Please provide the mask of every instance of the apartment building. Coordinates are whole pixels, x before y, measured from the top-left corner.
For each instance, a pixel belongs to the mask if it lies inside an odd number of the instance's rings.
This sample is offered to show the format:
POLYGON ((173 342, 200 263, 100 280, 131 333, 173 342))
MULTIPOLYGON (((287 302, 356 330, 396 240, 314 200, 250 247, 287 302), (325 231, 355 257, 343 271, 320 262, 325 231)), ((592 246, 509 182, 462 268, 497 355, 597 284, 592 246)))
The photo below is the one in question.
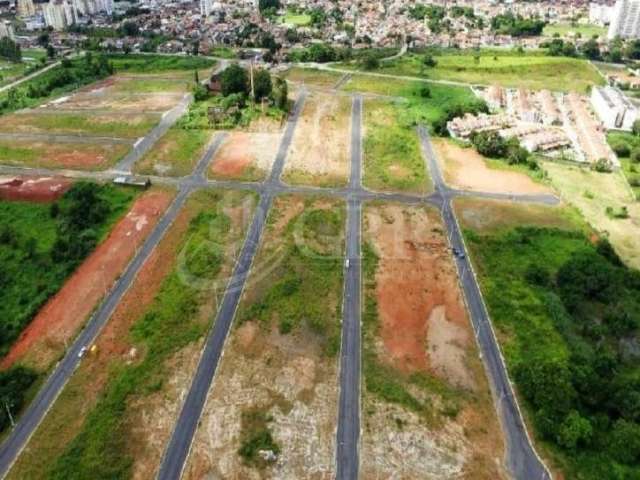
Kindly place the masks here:
POLYGON ((613 39, 617 37, 624 38, 640 38, 640 0, 617 0, 615 5, 608 32, 608 39, 613 39))
POLYGON ((606 129, 618 129, 630 131, 635 120, 638 119, 638 110, 636 106, 617 88, 609 86, 603 87, 593 87, 591 93, 591 105, 606 129))

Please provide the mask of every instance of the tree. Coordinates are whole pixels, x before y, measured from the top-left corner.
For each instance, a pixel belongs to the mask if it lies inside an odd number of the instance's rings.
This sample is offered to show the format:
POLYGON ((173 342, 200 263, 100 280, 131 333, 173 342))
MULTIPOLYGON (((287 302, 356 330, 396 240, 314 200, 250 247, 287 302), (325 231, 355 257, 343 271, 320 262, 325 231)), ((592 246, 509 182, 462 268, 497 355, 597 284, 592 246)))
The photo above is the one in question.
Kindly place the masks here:
POLYGON ((249 92, 249 87, 248 76, 246 70, 236 64, 232 64, 223 71, 221 75, 221 90, 223 95, 226 96, 237 93, 248 94, 249 92))
POLYGON ((611 455, 621 463, 630 464, 635 463, 640 456, 640 426, 636 423, 627 421, 623 419, 620 419, 615 422, 608 442, 611 455))
POLYGON ((271 77, 268 71, 263 69, 257 70, 254 74, 254 89, 255 101, 259 101, 270 96, 272 92, 272 84, 271 77))
POLYGON ((362 65, 365 70, 375 70, 379 68, 380 64, 380 62, 378 58, 374 53, 370 53, 370 54, 365 55, 362 61, 362 65))
POLYGON ((38 45, 39 45, 44 48, 48 45, 50 41, 50 37, 48 32, 43 32, 45 33, 42 33, 38 36, 37 41, 38 45))
POLYGON ((630 156, 630 158, 633 163, 640 163, 640 147, 636 147, 631 151, 630 156))
POLYGON ((276 10, 280 8, 280 4, 279 0, 259 0, 258 5, 258 7, 259 11, 263 14, 268 10, 276 10))
POLYGON ((632 133, 637 136, 640 136, 640 119, 633 121, 632 129, 632 133))
POLYGON ((592 39, 583 44, 581 48, 581 53, 591 60, 600 58, 600 50, 597 41, 592 39))
POLYGON ((124 22, 121 28, 121 31, 124 36, 138 36, 140 32, 138 25, 135 22, 131 21, 126 21, 128 22, 124 22))
POLYGON ((4 37, 0 39, 0 57, 4 58, 12 62, 21 62, 22 56, 20 46, 9 37, 4 37))
POLYGON ((508 146, 506 141, 495 132, 473 132, 470 138, 471 142, 480 154, 492 158, 505 158, 508 153, 508 146))
POLYGON ((287 81, 279 77, 276 77, 275 85, 275 89, 274 96, 275 106, 281 110, 286 111, 288 107, 288 86, 287 81))
POLYGON ((572 410, 565 418, 561 426, 560 427, 557 440, 558 444, 568 449, 572 450, 580 446, 584 446, 589 444, 591 440, 593 432, 593 429, 589 420, 583 417, 577 412, 577 411, 572 410))
POLYGON ((55 58, 56 54, 56 51, 54 47, 50 44, 48 44, 46 48, 47 56, 47 57, 51 59, 55 58))
POLYGON ((431 54, 425 54, 423 58, 423 65, 430 68, 437 66, 437 62, 431 54))

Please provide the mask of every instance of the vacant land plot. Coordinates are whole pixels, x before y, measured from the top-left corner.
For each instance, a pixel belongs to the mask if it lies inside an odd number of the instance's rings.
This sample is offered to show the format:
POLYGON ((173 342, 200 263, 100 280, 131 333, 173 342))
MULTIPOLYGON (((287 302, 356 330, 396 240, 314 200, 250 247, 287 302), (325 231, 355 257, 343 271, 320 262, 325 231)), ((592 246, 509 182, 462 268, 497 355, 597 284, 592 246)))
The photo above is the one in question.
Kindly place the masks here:
POLYGON ((117 223, 106 238, 87 258, 64 284, 62 288, 41 308, 0 363, 0 368, 5 369, 17 362, 44 372, 64 351, 65 347, 74 337, 78 329, 82 325, 111 286, 122 273, 138 248, 163 214, 173 196, 171 192, 160 190, 151 190, 137 199, 126 216, 117 223))
POLYGON ((407 55, 396 60, 383 63, 378 71, 382 73, 410 76, 417 76, 437 80, 449 80, 473 84, 484 84, 493 83, 510 87, 521 87, 534 90, 547 89, 555 91, 575 91, 586 92, 588 87, 594 84, 600 85, 605 82, 594 67, 586 60, 562 57, 552 57, 543 55, 501 54, 494 52, 481 53, 479 57, 474 58, 471 54, 464 55, 448 54, 436 56, 437 66, 430 68, 424 66, 423 57, 419 55, 407 55))
POLYGON ((217 308, 215 290, 222 291, 233 266, 238 245, 242 240, 254 201, 251 195, 235 192, 222 193, 209 191, 193 195, 165 237, 144 267, 96 342, 96 351, 87 355, 34 435, 10 474, 10 478, 67 478, 75 476, 86 478, 153 478, 199 357, 203 338, 210 327, 217 308))
POLYGON ((551 182, 565 200, 577 207, 592 227, 602 235, 608 237, 616 251, 627 264, 635 268, 640 268, 640 203, 634 201, 625 178, 620 172, 608 173, 599 173, 578 167, 568 166, 550 162, 544 162, 543 167, 547 172, 551 182))
POLYGON ((12 177, 0 177, 0 199, 5 200, 16 200, 34 202, 42 202, 47 203, 58 199, 68 190, 72 183, 71 180, 61 177, 12 177))
POLYGON ((632 318, 638 307, 638 272, 625 268, 608 243, 580 222, 571 221, 574 214, 563 213, 562 209, 537 207, 507 219, 508 212, 497 202, 463 201, 456 204, 485 299, 523 405, 538 440, 559 478, 579 478, 587 480, 611 478, 614 470, 624 478, 635 478, 639 473, 634 450, 624 433, 638 428, 637 419, 626 407, 628 399, 638 391, 633 379, 638 375, 637 357, 627 347, 637 341, 638 329, 636 321, 620 325, 620 319, 632 318), (504 219, 499 225, 476 227, 478 217, 504 219))
POLYGON ((137 138, 143 136, 157 124, 160 118, 159 114, 132 113, 124 114, 112 114, 106 113, 98 115, 92 114, 81 114, 58 112, 53 113, 48 110, 32 110, 27 113, 20 113, 0 116, 0 132, 4 133, 27 134, 59 134, 129 138, 137 138))
POLYGON ((341 185, 346 183, 350 169, 349 156, 350 146, 351 99, 347 97, 333 96, 313 92, 306 100, 302 113, 297 125, 284 169, 283 180, 293 184, 308 184, 328 186, 341 185))
POLYGON ((99 144, 83 143, 51 143, 44 140, 17 140, 0 140, 0 163, 7 165, 18 165, 31 167, 62 168, 89 170, 105 169, 113 165, 129 151, 132 145, 125 143, 116 143, 112 144, 104 143, 99 144))
POLYGON ((473 334, 458 287, 457 278, 440 218, 435 210, 389 204, 370 204, 365 209, 365 251, 363 268, 365 277, 365 309, 363 323, 363 370, 365 389, 363 393, 363 431, 360 475, 365 479, 396 478, 466 478, 489 479, 502 478, 503 441, 482 365, 478 359, 473 334))
POLYGON ((231 179, 247 181, 258 181, 263 179, 270 170, 277 153, 281 139, 281 133, 265 133, 231 132, 224 141, 212 162, 210 169, 210 177, 218 179, 231 179))
POLYGON ((441 139, 434 139, 433 143, 441 169, 444 171, 444 178, 448 185, 452 187, 467 190, 497 193, 526 194, 535 194, 550 193, 553 191, 548 187, 536 182, 523 173, 506 169, 509 167, 505 164, 503 168, 493 168, 486 158, 477 153, 475 149, 461 147, 449 140, 441 139))
POLYGON ((336 72, 325 71, 316 69, 310 69, 294 67, 286 72, 286 78, 289 82, 302 83, 306 85, 324 88, 333 88, 342 77, 343 74, 336 72))
POLYGON ((300 13, 288 10, 284 16, 278 17, 281 23, 295 27, 302 26, 306 26, 310 24, 312 20, 311 16, 307 13, 300 13))
POLYGON ((606 27, 602 27, 594 24, 578 23, 570 24, 572 23, 555 23, 546 25, 543 30, 543 35, 548 36, 553 36, 558 33, 561 37, 570 36, 576 36, 577 34, 583 38, 591 38, 594 36, 600 36, 605 35, 607 31, 606 27))
POLYGON ((427 174, 426 167, 422 157, 418 136, 413 125, 404 123, 400 117, 403 105, 377 100, 368 100, 364 106, 364 185, 374 190, 395 190, 419 193, 425 193, 431 189, 431 181, 427 174))
POLYGON ((207 130, 189 130, 178 127, 173 127, 161 138, 155 144, 134 167, 135 172, 144 174, 178 176, 184 176, 191 173, 204 153, 212 137, 212 132, 207 130))
POLYGON ((344 206, 329 200, 306 200, 295 197, 279 197, 274 202, 262 244, 246 286, 241 304, 198 429, 185 472, 188 479, 221 478, 327 479, 334 477, 337 404, 337 355, 340 339, 344 206), (270 451, 274 455, 266 459, 260 450, 270 451))

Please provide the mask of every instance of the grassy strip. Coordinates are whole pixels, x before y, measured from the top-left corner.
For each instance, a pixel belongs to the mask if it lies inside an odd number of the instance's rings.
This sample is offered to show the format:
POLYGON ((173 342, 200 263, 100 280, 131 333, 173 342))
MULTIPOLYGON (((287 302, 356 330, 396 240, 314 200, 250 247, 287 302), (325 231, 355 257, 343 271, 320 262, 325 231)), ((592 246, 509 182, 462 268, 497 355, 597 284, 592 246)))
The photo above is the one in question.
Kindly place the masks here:
POLYGON ((175 127, 170 129, 134 167, 137 172, 145 174, 158 174, 176 176, 184 176, 192 172, 197 162, 203 154, 208 141, 211 137, 211 132, 204 130, 191 130, 175 127))
POLYGON ((95 186, 98 200, 95 208, 102 211, 93 222, 90 218, 97 210, 83 211, 84 206, 67 194, 59 201, 50 205, 0 201, 0 287, 0 352, 4 353, 45 302, 60 289, 65 280, 82 261, 96 243, 103 239, 111 227, 128 208, 134 196, 133 191, 108 185, 95 186), (81 216, 87 215, 90 225, 82 229, 83 238, 77 238, 73 251, 67 252, 65 245, 68 229, 69 215, 52 216, 54 211, 65 211, 73 209, 81 216))
MULTIPOLYGON (((439 54, 434 57, 437 63, 436 67, 426 67, 423 62, 423 56, 416 54, 409 54, 395 60, 382 63, 377 71, 382 73, 405 76, 413 76, 436 80, 446 80, 474 84, 483 84, 494 83, 509 87, 522 87, 530 89, 548 89, 556 91, 564 91, 575 90, 585 92, 590 86, 603 84, 604 81, 595 68, 586 60, 562 57, 553 57, 507 52, 481 51, 478 57, 474 58, 471 54, 439 54)), ((347 68, 360 68, 348 63, 347 68)))
POLYGON ((98 117, 94 116, 75 114, 68 114, 61 112, 55 115, 41 115, 37 114, 31 115, 26 114, 17 116, 0 117, 0 130, 4 132, 13 132, 17 133, 26 132, 60 133, 79 134, 128 138, 136 138, 144 135, 158 123, 159 115, 147 115, 131 116, 125 120, 112 119, 107 115, 98 117))
POLYGON ((427 176, 426 167, 421 153, 418 136, 412 124, 407 124, 403 115, 403 105, 377 101, 366 103, 365 108, 364 169, 364 186, 377 190, 395 190, 424 193, 431 188, 431 181, 427 176))
POLYGON ((118 73, 126 72, 131 73, 157 73, 175 70, 197 70, 212 67, 217 63, 213 59, 195 56, 174 56, 158 55, 126 54, 109 54, 108 59, 118 73))
MULTIPOLYGON (((81 431, 65 449, 49 473, 48 478, 83 478, 108 479, 129 477, 134 459, 128 445, 128 423, 122 419, 127 414, 129 404, 135 397, 148 395, 162 388, 163 379, 168 375, 167 362, 175 353, 203 336, 209 327, 209 321, 202 314, 201 308, 204 303, 211 300, 211 292, 183 280, 184 269, 201 282, 213 282, 220 272, 225 261, 225 241, 230 238, 230 219, 221 209, 202 211, 192 219, 180 248, 182 252, 180 256, 184 261, 165 278, 152 305, 145 314, 134 323, 130 333, 130 340, 144 353, 140 361, 131 364, 123 361, 113 362, 106 388, 84 422, 81 431)), ((209 202, 215 204, 223 200, 223 193, 210 193, 209 202)))

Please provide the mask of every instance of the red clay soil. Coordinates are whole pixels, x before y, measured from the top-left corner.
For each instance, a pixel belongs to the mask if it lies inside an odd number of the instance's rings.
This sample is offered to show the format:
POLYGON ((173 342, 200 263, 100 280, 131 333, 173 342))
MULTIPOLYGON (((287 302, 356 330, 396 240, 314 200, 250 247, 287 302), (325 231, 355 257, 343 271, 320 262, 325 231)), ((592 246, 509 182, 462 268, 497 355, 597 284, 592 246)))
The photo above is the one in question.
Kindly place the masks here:
POLYGON ((44 177, 32 178, 10 177, 0 177, 0 199, 15 201, 25 201, 46 203, 55 201, 59 198, 68 190, 72 183, 70 179, 59 177, 44 177))
POLYGON ((211 170, 213 174, 225 177, 232 177, 240 175, 253 163, 253 159, 247 150, 246 144, 248 141, 248 134, 241 133, 236 136, 239 141, 234 138, 223 145, 220 152, 211 166, 211 170))
POLYGON ((0 363, 0 369, 8 368, 17 362, 23 362, 35 368, 45 369, 63 351, 65 342, 70 341, 107 291, 123 271, 136 251, 150 232, 168 206, 172 198, 172 194, 166 191, 152 190, 137 199, 128 214, 118 222, 109 235, 71 276, 57 294, 49 300, 24 331, 0 363))
POLYGON ((380 322, 380 332, 387 361, 393 366, 406 373, 428 370, 427 339, 430 316, 435 307, 444 306, 446 318, 457 325, 466 325, 466 316, 458 290, 456 277, 442 230, 441 222, 435 213, 412 208, 409 215, 405 214, 406 207, 389 206, 373 210, 367 214, 368 225, 380 260, 376 276, 376 292, 380 322))

